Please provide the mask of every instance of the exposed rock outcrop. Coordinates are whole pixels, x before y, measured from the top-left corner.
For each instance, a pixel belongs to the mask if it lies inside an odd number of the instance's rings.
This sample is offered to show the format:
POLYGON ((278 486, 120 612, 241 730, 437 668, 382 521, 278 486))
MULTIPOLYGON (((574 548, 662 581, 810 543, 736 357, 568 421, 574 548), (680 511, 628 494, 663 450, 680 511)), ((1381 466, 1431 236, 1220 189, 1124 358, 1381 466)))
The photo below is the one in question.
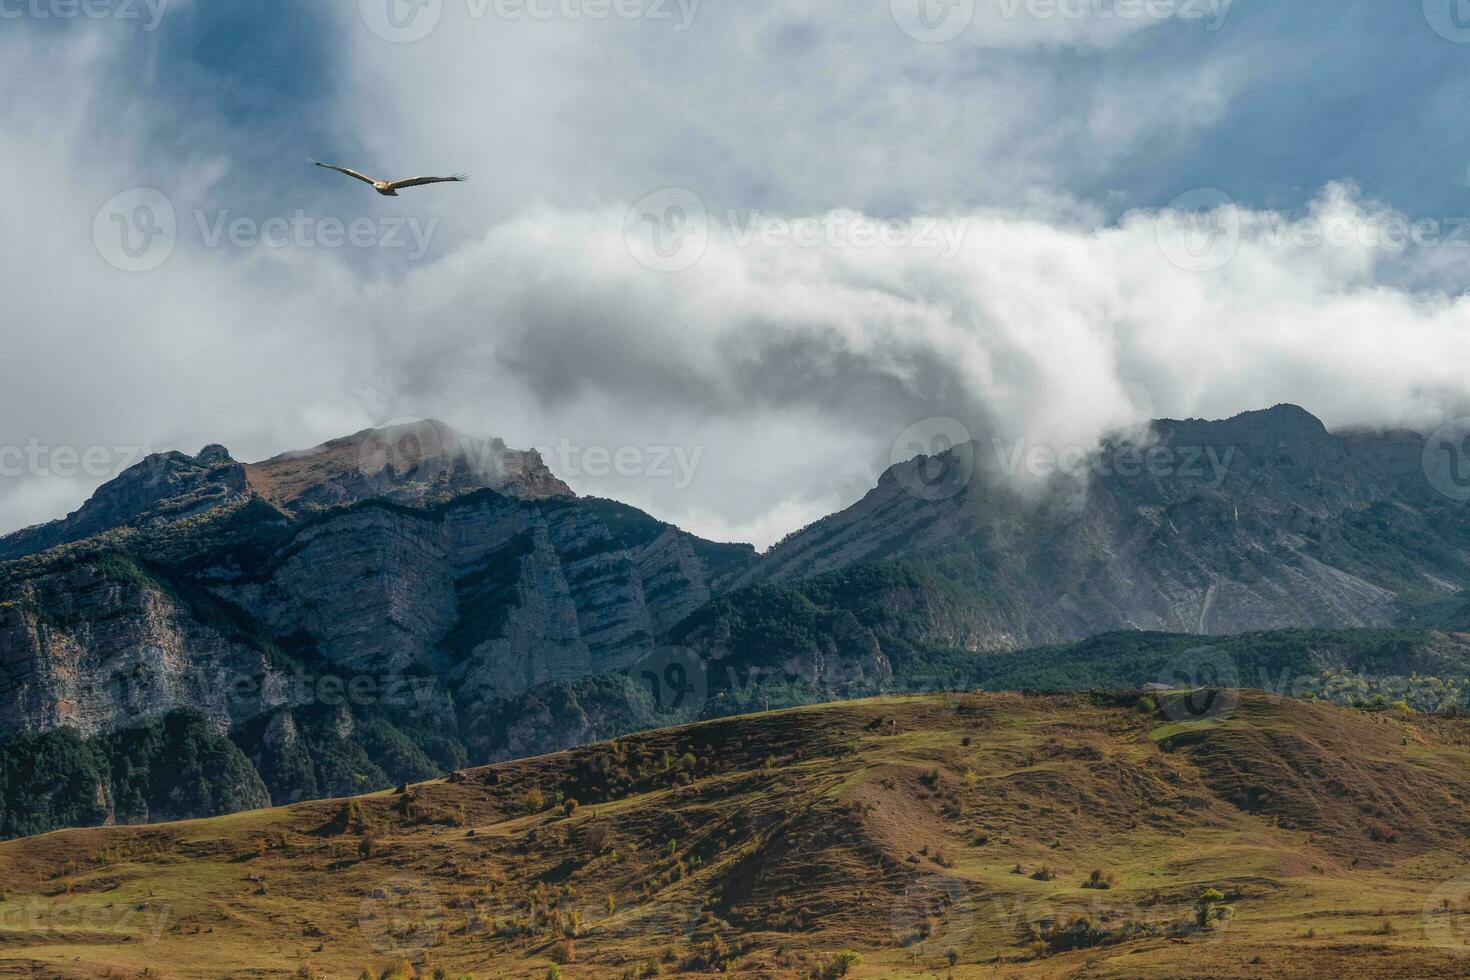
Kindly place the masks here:
POLYGON ((702 541, 620 504, 580 501, 531 455, 509 452, 498 442, 466 439, 438 423, 365 433, 247 469, 216 445, 196 456, 151 457, 103 488, 73 517, 2 540, 17 555, 44 541, 69 541, 95 528, 107 531, 67 551, 46 552, 0 567, 0 733, 70 727, 85 733, 107 732, 174 708, 196 708, 227 730, 301 701, 301 676, 357 679, 434 678, 435 726, 446 730, 538 685, 617 669, 653 646, 656 637, 710 598, 714 580, 727 580, 756 558, 753 549, 702 541), (486 470, 482 450, 515 464, 508 469, 486 470), (405 468, 374 458, 386 445, 405 468))
MULTIPOLYGON (((1428 487, 1415 434, 1331 434, 1304 410, 1286 406, 1221 422, 1159 421, 1146 441, 1106 445, 1084 480, 1019 481, 1006 476, 1015 458, 979 444, 893 466, 861 502, 792 536, 768 553, 702 540, 621 503, 576 496, 536 457, 429 422, 366 432, 256 464, 238 464, 222 446, 150 457, 117 477, 70 517, 0 539, 0 738, 69 729, 96 739, 182 709, 234 741, 276 801, 363 791, 456 768, 666 724, 658 684, 714 712, 766 704, 751 677, 841 696, 864 693, 950 657, 1074 640, 1117 629, 1215 635, 1287 627, 1341 627, 1465 620, 1461 589, 1470 589, 1470 511, 1428 487), (670 643, 692 650, 698 664, 649 667, 642 659, 670 643)), ((146 809, 184 817, 198 809, 258 800, 257 786, 233 767, 228 794, 153 798, 146 809)), ((71 814, 114 812, 89 802, 71 814)))
POLYGON ((215 444, 194 458, 177 452, 151 455, 99 489, 82 507, 64 519, 30 528, 0 539, 0 561, 22 557, 123 527, 165 524, 190 518, 229 504, 244 501, 249 494, 245 467, 232 459, 226 449, 215 444))
POLYGON ((918 563, 963 586, 977 630, 974 649, 1007 649, 1075 639, 1119 628, 1219 635, 1277 628, 1387 625, 1396 618, 1404 595, 1449 595, 1470 585, 1470 510, 1436 493, 1424 476, 1422 439, 1408 433, 1333 435, 1301 408, 1282 406, 1220 422, 1160 421, 1149 440, 1103 446, 1082 480, 1054 482, 1040 489, 1007 476, 1006 447, 976 444, 893 467, 861 502, 788 538, 743 574, 741 585, 809 580, 862 562, 900 560, 918 563))
POLYGON ((410 505, 433 505, 481 489, 494 489, 511 496, 529 499, 573 496, 572 491, 547 468, 536 452, 510 450, 502 440, 469 437, 434 419, 368 430, 303 451, 291 452, 245 468, 252 491, 288 513, 299 514, 339 507, 367 499, 383 499, 410 505))

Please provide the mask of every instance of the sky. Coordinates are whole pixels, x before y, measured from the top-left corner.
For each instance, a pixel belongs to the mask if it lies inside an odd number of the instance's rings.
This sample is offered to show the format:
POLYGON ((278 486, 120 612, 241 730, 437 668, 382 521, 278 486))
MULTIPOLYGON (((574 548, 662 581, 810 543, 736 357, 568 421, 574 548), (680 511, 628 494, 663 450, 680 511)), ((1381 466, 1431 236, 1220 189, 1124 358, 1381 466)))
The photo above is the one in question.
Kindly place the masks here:
POLYGON ((1 269, 0 532, 64 515, 141 452, 221 444, 248 461, 420 416, 536 449, 579 492, 617 497, 707 537, 765 545, 861 497, 889 464, 958 437, 986 446, 1093 447, 1103 435, 1158 417, 1220 417, 1290 401, 1331 425, 1429 429, 1470 412, 1470 200, 1470 19, 1460 0, 701 0, 0 0, 1 269), (305 162, 309 155, 388 178, 469 171, 470 182, 406 189, 397 199, 305 162))

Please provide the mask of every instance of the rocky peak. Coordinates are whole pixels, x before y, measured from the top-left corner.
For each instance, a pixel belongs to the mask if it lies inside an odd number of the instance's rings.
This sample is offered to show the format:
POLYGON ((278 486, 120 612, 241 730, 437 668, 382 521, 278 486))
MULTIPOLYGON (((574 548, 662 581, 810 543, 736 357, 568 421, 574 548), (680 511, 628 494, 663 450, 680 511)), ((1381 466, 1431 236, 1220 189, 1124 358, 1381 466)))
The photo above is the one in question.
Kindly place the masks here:
POLYGON ((247 467, 250 489, 281 509, 294 513, 332 508, 375 497, 411 505, 440 503, 479 489, 490 489, 525 499, 575 496, 570 489, 549 470, 536 452, 509 449, 502 440, 470 437, 435 419, 361 431, 307 450, 287 453, 247 467))
POLYGON ((548 469, 537 452, 509 449, 502 440, 470 437, 435 419, 363 431, 302 451, 290 452, 259 463, 239 464, 224 445, 208 444, 195 457, 175 451, 151 455, 99 488, 87 502, 68 517, 0 538, 0 562, 22 557, 119 528, 169 522, 258 496, 291 515, 314 512, 377 498, 411 506, 439 504, 478 490, 491 489, 519 499, 574 498, 574 493, 548 469))
POLYGON ((194 458, 196 462, 206 466, 214 466, 227 465, 234 462, 230 452, 224 446, 217 444, 212 444, 203 448, 194 458))
POLYGON ((1327 435, 1327 429, 1320 419, 1302 407, 1284 402, 1268 409, 1253 411, 1240 414, 1226 422, 1260 429, 1265 431, 1284 432, 1290 431, 1310 435, 1327 435))
POLYGON ((1186 442, 1192 445, 1233 445, 1240 449, 1273 449, 1279 446, 1300 447, 1333 445, 1335 439, 1319 419, 1306 410, 1294 405, 1282 404, 1266 410, 1247 412, 1222 421, 1196 419, 1178 420, 1166 419, 1153 422, 1153 430, 1166 441, 1179 446, 1186 442))
POLYGON ((245 469, 221 446, 209 446, 196 458, 177 451, 150 455, 98 489, 90 499, 66 518, 30 528, 0 539, 0 560, 9 560, 95 535, 115 528, 174 522, 226 504, 243 501, 249 497, 245 469))

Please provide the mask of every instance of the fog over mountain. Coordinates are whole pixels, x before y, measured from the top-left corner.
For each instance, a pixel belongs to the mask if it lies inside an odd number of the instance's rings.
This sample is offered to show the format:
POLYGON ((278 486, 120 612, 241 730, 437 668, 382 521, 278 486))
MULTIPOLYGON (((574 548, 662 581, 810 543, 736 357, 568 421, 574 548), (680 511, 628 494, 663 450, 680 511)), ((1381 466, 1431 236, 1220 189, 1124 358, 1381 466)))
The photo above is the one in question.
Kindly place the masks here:
POLYGON ((55 978, 175 975, 569 980, 723 975, 820 980, 911 977, 1470 976, 1470 126, 1469 0, 0 0, 0 861, 0 974, 55 978))
POLYGON ((285 801, 369 791, 483 762, 524 757, 702 717, 914 689, 1140 687, 1181 668, 1191 680, 1207 668, 1279 690, 1288 681, 1344 698, 1339 671, 1406 677, 1405 696, 1445 708, 1470 697, 1470 656, 1462 630, 1470 605, 1470 490, 1461 471, 1424 464, 1444 456, 1411 432, 1332 434, 1304 408, 1282 405, 1220 421, 1157 420, 1140 441, 1115 440, 1085 468, 1086 480, 1052 481, 1031 452, 994 460, 975 442, 892 465, 857 504, 810 525, 766 552, 707 540, 617 501, 574 494, 540 456, 433 421, 366 430, 256 463, 239 462, 225 446, 152 455, 108 483, 70 517, 0 538, 0 774, 0 837, 68 825, 207 815, 285 801), (157 745, 188 744, 208 756, 198 766, 124 760, 138 739, 157 745), (53 752, 68 760, 67 788, 47 810, 30 804, 53 752))
POLYGON ((0 397, 0 446, 106 450, 117 464, 101 473, 30 461, 0 479, 0 529, 65 515, 141 448, 195 451, 216 440, 251 460, 402 418, 436 417, 540 451, 572 489, 617 497, 707 537, 763 545, 860 497, 893 458, 895 441, 923 419, 955 418, 977 439, 1090 447, 1106 432, 1157 417, 1220 417, 1284 401, 1307 405, 1330 427, 1429 428, 1470 410, 1463 269, 1463 143, 1426 143, 1408 174, 1310 98, 1291 112, 1260 109, 1267 81, 1312 87, 1281 54, 1294 39, 1309 50, 1322 23, 1397 37, 1420 54, 1372 72, 1344 57, 1322 70, 1385 120, 1413 116, 1420 132, 1445 134, 1463 50, 1433 32, 1417 9, 1391 13, 1368 3, 1286 12, 1226 5, 1223 20, 1016 19, 990 3, 954 42, 928 45, 905 36, 884 4, 851 19, 814 4, 757 4, 744 16, 701 4, 691 21, 500 21, 445 3, 439 28, 411 45, 382 40, 351 4, 327 14, 268 4, 298 30, 270 33, 208 4, 174 2, 153 30, 117 21, 27 22, 0 38, 0 78, 14 95, 0 109, 1 175, 20 186, 0 235, 6 281, 8 378, 0 397), (161 190, 177 217, 173 253, 151 272, 121 272, 92 243, 107 201, 136 186, 161 190), (661 187, 692 189, 711 231, 698 260, 677 272, 646 268, 628 234, 630 208, 661 187), (302 166, 304 152, 369 162, 386 173, 442 165, 474 171, 478 180, 443 194, 383 202, 302 166), (295 218, 402 222, 399 247, 329 247, 315 229, 281 247, 232 241, 227 222, 295 218), (888 244, 861 245, 864 217, 905 221, 888 244), (1260 36, 1272 68, 1244 71, 1241 40, 1260 36), (1325 149, 1267 169, 1300 132, 1325 149), (151 99, 118 103, 107 78, 141 86, 151 99), (1216 231, 1199 240, 1198 210, 1213 205, 1216 231), (263 68, 237 82, 247 49, 263 68), (738 98, 713 79, 748 78, 738 98), (1432 221, 1433 236, 1398 231, 1432 221))

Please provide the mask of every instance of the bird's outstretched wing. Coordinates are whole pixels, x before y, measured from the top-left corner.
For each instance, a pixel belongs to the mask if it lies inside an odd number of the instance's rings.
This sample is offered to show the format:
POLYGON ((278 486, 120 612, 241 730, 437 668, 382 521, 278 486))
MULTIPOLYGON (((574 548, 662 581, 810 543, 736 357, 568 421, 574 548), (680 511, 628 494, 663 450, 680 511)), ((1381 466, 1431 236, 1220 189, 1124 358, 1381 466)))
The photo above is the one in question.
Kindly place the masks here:
POLYGON ((388 186, 390 190, 394 190, 444 182, 461 182, 469 180, 468 174, 460 173, 445 177, 415 177, 391 182, 388 186))
POLYGON ((372 185, 376 183, 374 179, 357 171, 342 167, 324 163, 311 157, 307 157, 308 163, 314 166, 333 170, 372 185))

